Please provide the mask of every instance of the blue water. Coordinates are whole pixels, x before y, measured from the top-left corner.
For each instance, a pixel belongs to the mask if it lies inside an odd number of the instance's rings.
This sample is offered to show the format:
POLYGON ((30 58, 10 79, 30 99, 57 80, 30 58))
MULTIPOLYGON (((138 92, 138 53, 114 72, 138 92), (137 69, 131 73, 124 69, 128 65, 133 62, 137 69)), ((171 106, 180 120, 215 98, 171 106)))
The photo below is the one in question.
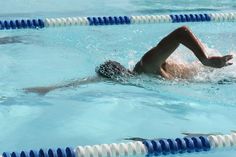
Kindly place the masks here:
MULTIPOLYGON (((0 36, 20 36, 21 43, 0 45, 0 148, 0 152, 26 149, 65 146, 87 145, 117 142, 121 142, 122 138, 136 136, 147 138, 169 138, 182 137, 181 132, 191 132, 210 133, 215 132, 228 133, 232 130, 236 130, 236 99, 235 95, 236 89, 235 77, 236 59, 233 60, 234 65, 209 72, 209 68, 201 71, 198 76, 189 81, 164 81, 144 76, 139 77, 132 83, 140 87, 104 82, 80 86, 80 87, 54 91, 44 96, 33 94, 26 94, 20 89, 35 86, 44 86, 63 83, 72 80, 95 75, 94 68, 107 59, 117 60, 128 68, 132 68, 142 55, 168 33, 182 24, 152 24, 150 25, 112 26, 100 27, 66 27, 37 30, 23 30, 1 31, 0 36), (232 80, 230 82, 218 82, 222 80, 232 80)), ((54 1, 17 1, 9 0, 2 3, 3 7, 0 12, 1 17, 45 17, 68 16, 158 14, 190 12, 226 12, 235 10, 236 2, 232 0, 227 0, 223 2, 217 2, 212 0, 170 1, 149 1, 133 0, 127 1, 123 0, 105 1, 54 1)), ((204 44, 209 55, 222 55, 230 53, 236 57, 236 32, 235 23, 185 23, 204 44)), ((196 60, 191 51, 181 46, 172 57, 178 62, 191 62, 196 60)), ((230 157, 235 156, 235 150, 221 150, 208 153, 188 154, 182 156, 215 157, 225 156, 230 157)))

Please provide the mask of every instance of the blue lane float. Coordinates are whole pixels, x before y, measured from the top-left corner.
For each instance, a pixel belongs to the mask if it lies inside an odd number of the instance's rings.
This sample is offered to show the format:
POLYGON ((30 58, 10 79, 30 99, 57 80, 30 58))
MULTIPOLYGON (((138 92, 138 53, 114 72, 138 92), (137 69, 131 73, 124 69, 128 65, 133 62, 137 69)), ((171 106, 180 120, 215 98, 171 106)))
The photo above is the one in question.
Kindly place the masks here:
POLYGON ((209 151, 219 148, 232 147, 236 147, 236 133, 232 132, 231 134, 223 135, 196 136, 192 137, 188 137, 172 139, 155 139, 151 140, 137 141, 125 143, 119 143, 105 144, 89 146, 90 145, 84 146, 78 146, 75 148, 67 147, 64 149, 60 148, 56 149, 44 149, 34 150, 15 152, 4 152, 1 157, 107 157, 130 156, 149 156, 147 157, 154 156, 160 156, 175 155, 189 153, 197 153, 209 151))
POLYGON ((2 155, 2 157, 75 157, 75 153, 73 149, 69 147, 67 147, 64 149, 60 148, 56 149, 51 149, 51 148, 47 150, 45 149, 39 149, 38 151, 34 150, 26 151, 21 151, 20 153, 16 152, 10 152, 12 153, 4 152, 2 155))
POLYGON ((130 24, 131 22, 129 17, 127 16, 116 16, 112 17, 111 16, 107 17, 87 17, 88 22, 89 20, 89 25, 111 25, 116 24, 114 25, 130 24))
POLYGON ((204 13, 196 14, 182 14, 160 15, 155 15, 133 16, 113 16, 91 17, 76 17, 56 18, 34 19, 27 19, 5 20, 0 20, 0 30, 21 29, 38 29, 48 27, 71 26, 77 25, 84 26, 96 26, 115 25, 119 25, 142 24, 165 23, 175 23, 198 22, 229 22, 236 21, 236 12, 233 12, 229 13, 212 13, 208 14, 204 13))
POLYGON ((142 143, 146 146, 147 150, 147 155, 149 156, 153 156, 173 154, 182 154, 187 152, 188 153, 198 152, 205 151, 210 151, 211 148, 209 140, 205 137, 201 136, 202 137, 194 137, 190 138, 186 137, 182 139, 183 138, 176 138, 175 140, 171 139, 152 140, 146 140, 142 143))
POLYGON ((190 15, 185 14, 183 15, 170 15, 171 18, 173 23, 184 22, 204 22, 211 21, 211 17, 207 14, 188 14, 190 15))
POLYGON ((0 21, 0 30, 7 29, 7 30, 10 29, 24 29, 28 28, 32 29, 39 28, 43 28, 45 27, 44 22, 42 19, 36 19, 28 20, 30 19, 25 20, 24 19, 20 20, 12 20, 6 21, 8 20, 0 21))

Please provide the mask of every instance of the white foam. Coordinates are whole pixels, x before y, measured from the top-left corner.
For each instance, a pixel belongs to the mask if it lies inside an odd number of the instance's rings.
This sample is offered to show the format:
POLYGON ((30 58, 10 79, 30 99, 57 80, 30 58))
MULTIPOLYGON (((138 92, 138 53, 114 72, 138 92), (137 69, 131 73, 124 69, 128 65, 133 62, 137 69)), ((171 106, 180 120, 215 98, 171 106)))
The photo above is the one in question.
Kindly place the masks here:
POLYGON ((222 68, 214 68, 203 66, 200 62, 194 55, 191 51, 183 47, 182 47, 175 52, 170 58, 172 61, 173 59, 175 63, 186 64, 184 65, 188 66, 188 64, 192 64, 193 66, 197 68, 198 72, 197 75, 194 76, 194 81, 201 82, 217 82, 221 80, 236 80, 236 71, 234 70, 236 67, 236 52, 234 51, 233 51, 226 53, 221 53, 216 49, 210 48, 205 44, 204 43, 204 47, 207 53, 207 56, 223 56, 229 54, 233 55, 234 58, 230 61, 231 63, 232 61, 233 65, 224 67, 222 68))
POLYGON ((234 70, 236 67, 236 52, 232 51, 224 54, 220 53, 218 50, 209 48, 205 44, 205 47, 207 51, 208 56, 223 56, 229 54, 233 55, 234 58, 230 61, 231 63, 232 61, 233 65, 224 67, 222 68, 213 68, 202 66, 199 73, 197 77, 194 78, 197 80, 204 80, 213 82, 217 82, 224 79, 229 80, 236 79, 236 71, 234 70))

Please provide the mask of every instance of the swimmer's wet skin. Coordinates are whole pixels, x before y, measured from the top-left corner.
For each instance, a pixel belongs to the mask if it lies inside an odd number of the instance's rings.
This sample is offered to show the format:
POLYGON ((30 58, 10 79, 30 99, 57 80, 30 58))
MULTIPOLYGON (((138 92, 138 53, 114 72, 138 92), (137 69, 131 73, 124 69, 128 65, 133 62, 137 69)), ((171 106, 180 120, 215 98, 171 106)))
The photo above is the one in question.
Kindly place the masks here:
MULTIPOLYGON (((184 135, 184 137, 191 137, 189 138, 194 137, 204 136, 217 135, 224 135, 221 133, 193 133, 185 132, 180 134, 184 135)), ((122 140, 136 141, 140 141, 142 142, 146 140, 156 140, 167 139, 165 138, 154 138, 150 139, 138 137, 128 137, 130 138, 125 138, 122 140)))
POLYGON ((115 61, 107 61, 96 68, 97 76, 87 78, 82 80, 78 80, 64 85, 51 86, 45 87, 36 87, 23 89, 27 92, 31 92, 41 94, 43 95, 53 90, 61 88, 71 87, 75 87, 84 84, 93 83, 108 80, 114 81, 122 83, 122 78, 127 77, 132 77, 139 74, 150 74, 159 75, 166 79, 175 79, 173 78, 190 79, 192 76, 192 72, 198 73, 197 68, 190 68, 174 62, 167 61, 167 59, 178 47, 181 44, 189 48, 204 66, 216 68, 220 68, 231 65, 233 64, 229 62, 233 57, 232 55, 220 56, 215 56, 207 57, 204 48, 202 44, 195 36, 186 25, 178 28, 169 34, 165 37, 154 47, 147 52, 143 56, 138 63, 134 67, 133 71, 127 69, 119 63, 115 61))
POLYGON ((197 137, 201 136, 205 136, 216 135, 222 135, 224 134, 219 132, 207 133, 194 133, 184 132, 181 134, 186 136, 184 137, 191 137, 189 138, 199 136, 197 137))

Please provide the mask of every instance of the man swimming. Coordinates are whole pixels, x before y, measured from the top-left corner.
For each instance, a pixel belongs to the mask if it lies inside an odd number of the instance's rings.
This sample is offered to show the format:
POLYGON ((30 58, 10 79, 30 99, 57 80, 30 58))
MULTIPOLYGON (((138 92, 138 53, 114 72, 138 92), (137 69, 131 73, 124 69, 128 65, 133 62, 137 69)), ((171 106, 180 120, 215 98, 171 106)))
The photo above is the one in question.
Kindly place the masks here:
POLYGON ((127 69, 119 63, 115 61, 107 61, 96 68, 97 77, 90 77, 82 80, 78 80, 67 84, 44 87, 40 87, 26 88, 25 91, 28 92, 32 92, 40 94, 46 94, 46 93, 56 89, 76 86, 105 80, 120 81, 124 77, 129 77, 141 74, 152 74, 161 76, 166 79, 173 79, 175 78, 188 79, 194 76, 198 72, 196 67, 189 65, 178 64, 173 61, 167 59, 178 47, 181 44, 189 48, 204 66, 216 68, 221 68, 225 66, 232 65, 232 63, 227 61, 232 60, 233 56, 231 55, 219 56, 215 56, 207 57, 204 48, 202 44, 195 36, 185 25, 176 29, 165 37, 154 47, 144 54, 140 60, 135 66, 133 70, 127 69))

